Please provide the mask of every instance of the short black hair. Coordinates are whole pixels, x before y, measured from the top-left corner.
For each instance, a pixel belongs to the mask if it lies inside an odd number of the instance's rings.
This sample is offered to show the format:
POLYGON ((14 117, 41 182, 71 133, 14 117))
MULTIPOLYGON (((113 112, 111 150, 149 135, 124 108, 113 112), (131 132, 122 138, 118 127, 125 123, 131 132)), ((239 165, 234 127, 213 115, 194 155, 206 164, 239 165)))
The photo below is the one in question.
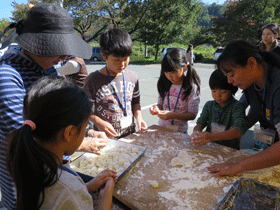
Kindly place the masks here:
POLYGON ((114 29, 107 30, 103 33, 101 34, 100 39, 100 45, 101 51, 106 57, 110 55, 112 55, 116 57, 126 57, 131 55, 133 46, 132 40, 129 34, 129 33, 122 29, 118 28, 112 28, 114 29))
POLYGON ((220 69, 216 69, 211 75, 209 81, 209 85, 211 90, 215 89, 230 90, 233 96, 237 92, 238 88, 239 87, 234 86, 228 82, 227 78, 220 69))

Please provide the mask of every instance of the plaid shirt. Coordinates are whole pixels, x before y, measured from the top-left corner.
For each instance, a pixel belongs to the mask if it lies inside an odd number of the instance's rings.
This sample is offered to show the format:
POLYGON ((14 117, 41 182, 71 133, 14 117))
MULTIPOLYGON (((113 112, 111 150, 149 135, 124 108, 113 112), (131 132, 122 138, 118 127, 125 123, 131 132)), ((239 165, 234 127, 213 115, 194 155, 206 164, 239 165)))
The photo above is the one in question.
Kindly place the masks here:
MULTIPOLYGON (((230 129, 231 125, 232 126, 236 128, 240 131, 242 135, 246 132, 246 123, 245 112, 243 104, 235 99, 236 98, 232 97, 227 104, 222 107, 215 101, 208 101, 204 106, 201 114, 199 118, 196 123, 201 125, 206 128, 206 132, 211 132, 211 123, 213 122, 222 125, 226 126, 226 130, 230 129)), ((216 141, 216 143, 219 143, 228 146, 230 146, 226 144, 233 140, 226 141, 228 140, 225 140, 221 141, 216 141)), ((238 145, 240 139, 236 139, 238 141, 238 145)))

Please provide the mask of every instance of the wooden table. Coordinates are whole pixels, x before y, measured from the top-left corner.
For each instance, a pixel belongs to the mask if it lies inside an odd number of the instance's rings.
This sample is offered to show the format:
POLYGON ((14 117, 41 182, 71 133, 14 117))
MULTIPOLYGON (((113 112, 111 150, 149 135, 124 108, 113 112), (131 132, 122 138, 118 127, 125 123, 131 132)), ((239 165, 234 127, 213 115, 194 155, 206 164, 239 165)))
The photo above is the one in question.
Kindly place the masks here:
MULTIPOLYGON (((241 175, 232 177, 221 177, 215 178, 204 169, 209 166, 215 163, 220 163, 226 161, 237 161, 249 156, 249 154, 233 149, 213 143, 202 146, 193 146, 188 135, 180 133, 175 133, 168 129, 153 125, 148 130, 146 133, 138 134, 140 133, 133 134, 121 140, 148 147, 146 153, 141 159, 116 185, 113 196, 132 209, 153 209, 157 210, 164 209, 172 209, 176 210, 183 209, 212 209, 216 206, 233 184, 241 175), (170 165, 171 160, 179 154, 182 149, 186 151, 190 159, 185 166, 181 166, 174 167, 170 165), (149 181, 156 180, 160 184, 157 189, 152 188, 149 181)), ((280 175, 280 168, 273 169, 271 168, 264 171, 260 170, 252 173, 255 178, 265 174, 264 180, 280 175)), ((250 177, 250 173, 244 174, 250 177)))

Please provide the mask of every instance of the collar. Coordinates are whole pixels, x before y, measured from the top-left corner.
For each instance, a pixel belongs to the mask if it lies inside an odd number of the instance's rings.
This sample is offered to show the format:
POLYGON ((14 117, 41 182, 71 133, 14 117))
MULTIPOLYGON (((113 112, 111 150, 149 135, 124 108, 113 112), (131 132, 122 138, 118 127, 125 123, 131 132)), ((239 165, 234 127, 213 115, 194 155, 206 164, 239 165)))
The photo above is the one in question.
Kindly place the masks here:
MULTIPOLYGON (((273 43, 270 49, 269 50, 269 51, 273 51, 278 45, 278 43, 277 38, 273 43)), ((262 40, 259 45, 260 50, 265 51, 266 51, 266 47, 264 43, 263 42, 262 40)))
POLYGON ((236 99, 235 99, 232 95, 230 99, 223 107, 219 107, 221 106, 214 100, 214 105, 215 109, 223 109, 221 110, 227 109, 227 107, 231 105, 231 104, 235 102, 236 99))

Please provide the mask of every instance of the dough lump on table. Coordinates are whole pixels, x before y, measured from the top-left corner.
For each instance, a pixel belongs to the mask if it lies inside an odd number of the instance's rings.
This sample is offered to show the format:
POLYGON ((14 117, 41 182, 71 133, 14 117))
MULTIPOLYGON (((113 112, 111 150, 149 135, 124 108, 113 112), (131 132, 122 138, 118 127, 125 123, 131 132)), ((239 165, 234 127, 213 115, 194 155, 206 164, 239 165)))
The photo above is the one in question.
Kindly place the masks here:
POLYGON ((178 155, 179 156, 175 157, 171 160, 171 164, 170 165, 174 167, 177 166, 183 166, 190 165, 194 163, 194 160, 192 160, 192 156, 189 155, 187 150, 181 150, 178 155))
POLYGON ((154 180, 152 180, 151 182, 150 180, 150 184, 153 188, 157 189, 159 186, 158 182, 154 180))

